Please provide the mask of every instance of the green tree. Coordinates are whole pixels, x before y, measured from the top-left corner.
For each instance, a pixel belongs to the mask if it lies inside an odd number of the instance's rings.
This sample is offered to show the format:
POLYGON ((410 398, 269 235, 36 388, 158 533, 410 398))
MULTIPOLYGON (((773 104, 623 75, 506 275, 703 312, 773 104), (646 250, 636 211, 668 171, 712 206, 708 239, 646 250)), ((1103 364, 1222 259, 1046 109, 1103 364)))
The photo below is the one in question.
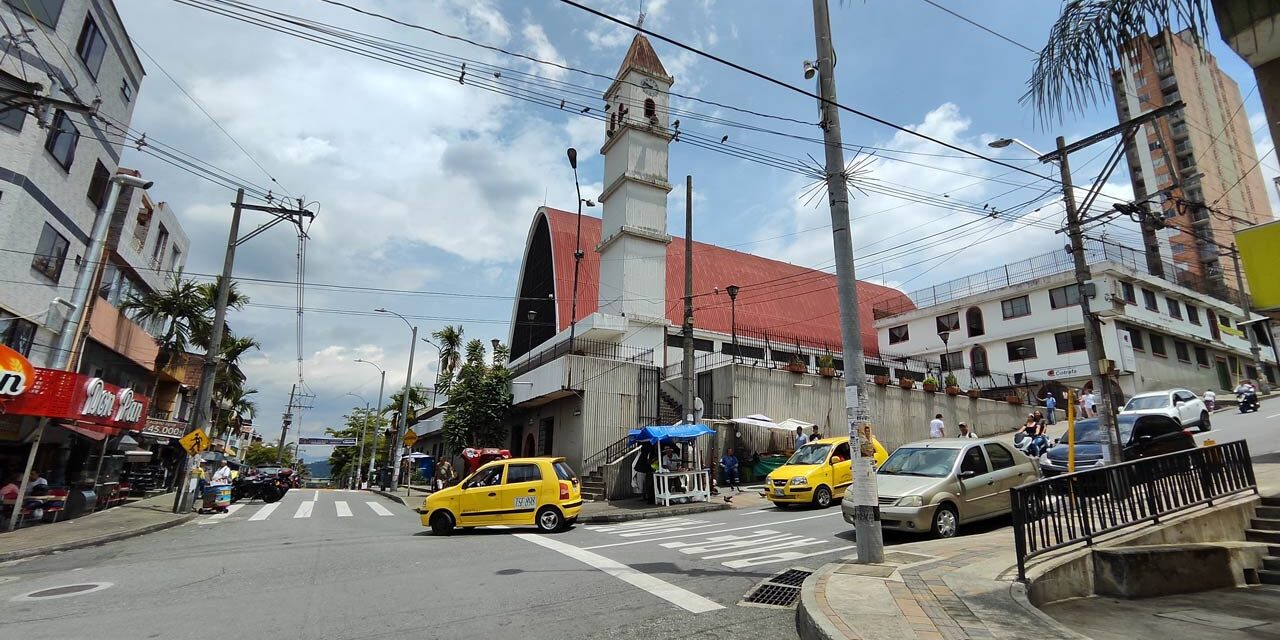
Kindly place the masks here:
POLYGON ((1047 42, 1038 55, 1023 100, 1032 104, 1043 119, 1061 118, 1068 113, 1082 113, 1112 94, 1111 71, 1120 67, 1129 42, 1149 33, 1149 29, 1179 31, 1185 27, 1199 44, 1208 36, 1208 0, 1069 0, 1063 4, 1062 13, 1051 29, 1047 42))
MULTIPOLYGON (((410 416, 416 415, 421 411, 429 407, 433 396, 432 390, 422 383, 415 383, 410 388, 408 407, 410 416)), ((389 402, 384 408, 384 414, 398 416, 401 409, 404 396, 404 389, 402 388, 390 396, 389 402)))
POLYGON ((447 394, 455 378, 460 362, 464 329, 460 326, 447 325, 431 334, 437 340, 440 348, 439 361, 439 371, 436 389, 438 393, 447 394))
MULTIPOLYGON (((244 460, 245 463, 252 466, 270 466, 276 464, 277 456, 277 447, 274 445, 267 445, 260 443, 252 443, 246 450, 244 460)), ((285 466, 293 465, 294 457, 292 449, 286 448, 282 462, 285 466)))
POLYGON ((137 322, 161 321, 161 335, 155 339, 159 348, 155 362, 155 372, 149 396, 154 397, 159 383, 160 371, 170 364, 176 354, 186 352, 193 339, 193 320, 204 312, 204 299, 196 283, 175 275, 165 289, 149 292, 140 296, 134 295, 120 305, 121 311, 131 315, 137 322))
MULTIPOLYGON (((361 434, 365 428, 366 412, 365 407, 355 407, 345 417, 345 426, 339 429, 329 428, 325 433, 333 437, 357 438, 357 447, 335 447, 328 458, 331 468, 331 477, 338 481, 351 477, 351 465, 355 465, 360 449, 361 434)), ((364 446, 365 457, 361 466, 367 470, 370 451, 370 443, 372 442, 376 468, 386 464, 388 442, 386 433, 391 421, 387 418, 371 408, 368 412, 368 424, 370 439, 364 446)))
MULTIPOLYGON (((505 365, 505 359, 498 356, 490 366, 486 364, 486 351, 481 340, 471 340, 465 347, 466 358, 460 367, 452 386, 443 426, 444 439, 450 450, 456 451, 469 446, 500 446, 508 433, 505 421, 510 412, 512 401, 509 385, 510 374, 505 365)), ((499 356, 506 348, 499 346, 499 356)))

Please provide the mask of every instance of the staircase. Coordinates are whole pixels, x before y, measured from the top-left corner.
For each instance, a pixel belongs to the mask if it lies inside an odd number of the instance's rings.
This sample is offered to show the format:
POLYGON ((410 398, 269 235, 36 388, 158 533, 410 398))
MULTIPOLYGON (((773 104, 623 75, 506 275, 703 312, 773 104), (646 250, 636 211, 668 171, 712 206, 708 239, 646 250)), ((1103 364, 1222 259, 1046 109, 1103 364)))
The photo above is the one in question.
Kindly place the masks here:
POLYGON ((660 400, 659 409, 659 420, 661 424, 674 424, 682 420, 685 414, 682 404, 663 389, 659 388, 658 391, 660 400))
POLYGON ((1263 497, 1261 505, 1256 509, 1255 518, 1251 520, 1250 528, 1246 530, 1246 540, 1268 544, 1268 554, 1263 560, 1263 568, 1258 571, 1260 581, 1265 584, 1280 585, 1280 497, 1263 497))
POLYGON ((585 476, 582 481, 581 490, 581 496, 584 501, 601 501, 605 500, 606 494, 606 488, 601 469, 597 468, 585 476))

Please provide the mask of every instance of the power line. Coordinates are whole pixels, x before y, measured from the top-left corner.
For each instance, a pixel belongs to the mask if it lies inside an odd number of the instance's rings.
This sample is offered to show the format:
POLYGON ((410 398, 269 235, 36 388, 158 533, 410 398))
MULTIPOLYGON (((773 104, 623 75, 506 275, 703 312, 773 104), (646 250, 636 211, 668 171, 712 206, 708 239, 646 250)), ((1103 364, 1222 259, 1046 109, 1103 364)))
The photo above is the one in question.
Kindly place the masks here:
POLYGON ((985 26, 958 13, 931 0, 921 0, 924 2, 961 20, 992 35, 1021 48, 1035 55, 1040 53, 1030 47, 985 26))

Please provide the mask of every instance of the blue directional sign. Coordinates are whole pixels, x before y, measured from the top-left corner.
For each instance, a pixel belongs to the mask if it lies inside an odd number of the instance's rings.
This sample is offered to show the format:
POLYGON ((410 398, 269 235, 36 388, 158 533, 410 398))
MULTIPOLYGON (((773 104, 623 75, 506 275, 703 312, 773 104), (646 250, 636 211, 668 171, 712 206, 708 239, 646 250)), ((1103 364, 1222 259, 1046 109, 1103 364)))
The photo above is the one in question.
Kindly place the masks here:
POLYGON ((309 437, 299 438, 299 445, 343 446, 355 446, 357 442, 356 438, 309 437))

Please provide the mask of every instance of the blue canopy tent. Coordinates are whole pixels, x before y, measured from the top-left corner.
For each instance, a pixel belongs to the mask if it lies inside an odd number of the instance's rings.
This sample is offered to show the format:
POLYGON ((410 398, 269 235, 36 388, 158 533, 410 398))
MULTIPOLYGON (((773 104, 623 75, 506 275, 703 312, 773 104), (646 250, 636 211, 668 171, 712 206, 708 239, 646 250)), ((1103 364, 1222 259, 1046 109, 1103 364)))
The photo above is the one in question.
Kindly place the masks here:
POLYGON ((679 425, 664 426, 656 425, 630 430, 629 435, 631 444, 636 444, 648 442, 656 445, 665 442, 691 442, 699 437, 716 433, 714 429, 702 424, 681 424, 679 425))

